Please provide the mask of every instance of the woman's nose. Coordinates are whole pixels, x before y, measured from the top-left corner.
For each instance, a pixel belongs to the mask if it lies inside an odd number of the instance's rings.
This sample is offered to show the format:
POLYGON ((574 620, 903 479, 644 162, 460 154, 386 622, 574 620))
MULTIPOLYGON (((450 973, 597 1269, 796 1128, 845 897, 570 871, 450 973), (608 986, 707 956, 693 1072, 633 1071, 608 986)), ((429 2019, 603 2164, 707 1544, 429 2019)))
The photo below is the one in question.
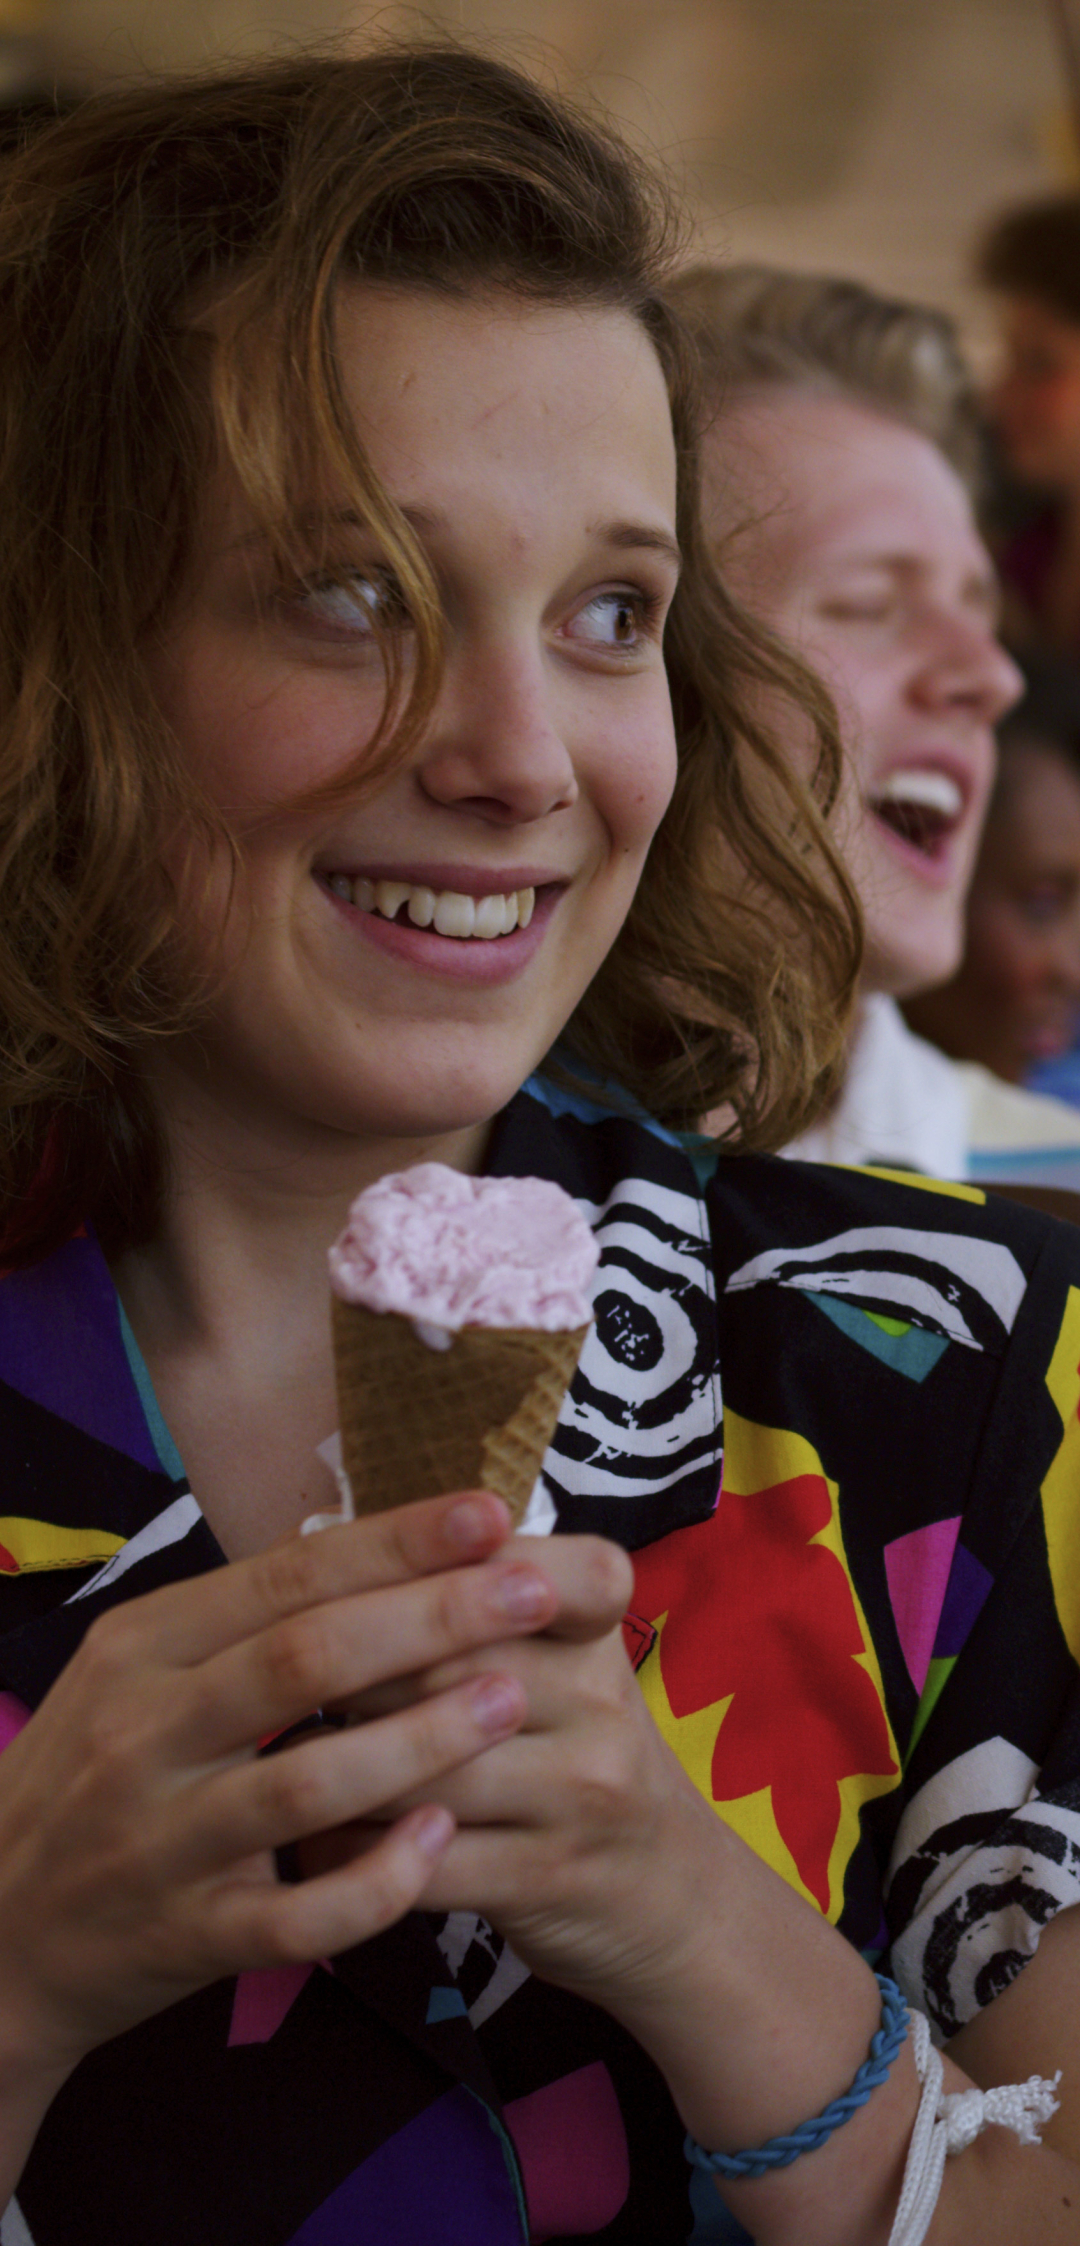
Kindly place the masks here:
POLYGON ((942 708, 965 707, 984 722, 994 726, 1025 690, 1023 675, 995 635, 989 623, 968 615, 942 613, 928 638, 918 682, 918 694, 927 704, 942 708))
POLYGON ((425 792, 438 803, 466 810, 498 826, 530 823, 573 805, 579 794, 574 760, 557 718, 543 654, 495 648, 472 660, 451 656, 427 739, 417 758, 418 777, 425 792))

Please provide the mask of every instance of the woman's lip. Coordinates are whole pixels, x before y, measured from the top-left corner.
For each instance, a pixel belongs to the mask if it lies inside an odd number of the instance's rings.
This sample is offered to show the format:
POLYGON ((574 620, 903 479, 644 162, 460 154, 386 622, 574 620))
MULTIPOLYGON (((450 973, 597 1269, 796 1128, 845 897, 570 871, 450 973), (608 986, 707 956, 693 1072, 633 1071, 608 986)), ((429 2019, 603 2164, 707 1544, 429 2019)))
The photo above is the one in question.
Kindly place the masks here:
MULTIPOLYGON (((550 882, 538 888, 533 916, 528 927, 491 940, 439 936, 433 929, 420 929, 408 921, 389 920, 377 913, 365 912, 340 898, 320 881, 319 888, 330 905, 357 935, 383 954, 415 969, 479 987, 492 987, 512 980, 529 965, 539 948, 566 886, 565 877, 560 884, 550 882)), ((481 889, 479 895, 498 893, 481 889)))
POLYGON ((507 895, 528 888, 566 887, 569 877, 563 872, 552 868, 527 865, 484 869, 438 862, 402 866, 383 861, 360 863, 343 856, 340 860, 327 860, 313 868, 315 875, 322 885, 335 875, 343 875, 352 882, 365 879, 375 884, 384 881, 469 896, 475 900, 491 895, 507 895))

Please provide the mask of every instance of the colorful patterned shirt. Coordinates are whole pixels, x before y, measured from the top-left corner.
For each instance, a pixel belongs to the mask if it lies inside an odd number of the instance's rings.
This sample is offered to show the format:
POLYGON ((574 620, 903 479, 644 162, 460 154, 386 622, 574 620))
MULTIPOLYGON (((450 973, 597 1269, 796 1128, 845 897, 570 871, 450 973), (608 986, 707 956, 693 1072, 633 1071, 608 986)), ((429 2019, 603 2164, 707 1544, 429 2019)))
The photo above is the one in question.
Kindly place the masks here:
MULTIPOLYGON (((590 1216, 603 1251, 592 1327, 545 1466, 539 1512, 564 1531, 613 1535, 633 1553, 637 1581, 625 1639, 654 1720, 717 1813, 873 1960, 883 1955, 944 2040, 1011 1981, 1054 1913, 1080 1896, 1080 1234, 966 1186, 729 1157, 533 1081, 498 1121, 490 1169, 556 1178, 590 1216)), ((661 2076, 628 2035, 602 2012, 533 1978, 482 1916, 420 1914, 325 1965, 240 1973, 104 2045, 78 2067, 51 2107, 0 2230, 0 2246, 470 2246, 575 2238, 661 2246, 745 2236, 683 2156, 683 2131, 661 2076)), ((223 1563, 156 1406, 101 1253, 85 1233, 40 1266, 0 1283, 0 1405, 4 1467, 0 1567, 0 1743, 39 1702, 95 1615, 111 1604, 223 1563)))

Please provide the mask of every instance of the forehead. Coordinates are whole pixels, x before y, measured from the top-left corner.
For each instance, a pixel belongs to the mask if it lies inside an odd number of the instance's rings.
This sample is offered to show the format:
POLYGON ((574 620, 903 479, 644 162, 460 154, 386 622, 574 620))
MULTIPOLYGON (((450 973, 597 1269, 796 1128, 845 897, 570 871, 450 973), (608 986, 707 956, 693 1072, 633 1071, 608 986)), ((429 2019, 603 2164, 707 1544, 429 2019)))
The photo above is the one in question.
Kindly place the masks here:
POLYGON ((839 564, 898 560, 989 570, 964 485, 937 447, 916 431, 854 403, 791 389, 747 397, 717 423, 710 446, 709 479, 713 509, 742 534, 739 541, 780 577, 824 572, 839 564))
POLYGON ((640 323, 622 310, 600 306, 540 306, 497 294, 454 297, 353 285, 343 291, 335 314, 338 357, 346 397, 375 468, 402 505, 458 505, 493 478, 532 488, 535 505, 538 484, 563 497, 575 488, 589 505, 626 505, 632 495, 671 516, 675 494, 675 450, 666 385, 656 352, 640 323))

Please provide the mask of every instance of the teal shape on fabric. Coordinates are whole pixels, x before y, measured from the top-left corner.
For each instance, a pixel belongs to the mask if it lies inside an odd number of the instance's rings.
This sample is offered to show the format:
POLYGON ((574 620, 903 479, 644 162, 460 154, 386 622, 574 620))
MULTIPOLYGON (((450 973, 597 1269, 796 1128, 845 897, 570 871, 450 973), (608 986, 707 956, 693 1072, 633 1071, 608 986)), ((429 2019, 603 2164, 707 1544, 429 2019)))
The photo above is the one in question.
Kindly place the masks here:
POLYGON ((508 2179, 514 2192, 521 2229, 523 2246, 528 2246, 531 2234, 525 2190, 517 2151, 509 2132, 500 2118, 475 2091, 467 2090, 467 2094, 479 2105, 499 2143, 508 2179))
POLYGON ((455 1987, 435 1987, 430 1992, 425 2025, 432 2025, 451 2018, 467 2016, 467 2008, 462 1995, 455 1987))
POLYGON ((712 2176, 695 2166, 691 2171, 689 2195, 695 2224, 689 2238, 689 2246, 753 2246, 753 2238, 738 2221, 720 2197, 712 2176))
POLYGON ((957 1655, 933 1657, 930 1662, 923 1690, 916 1713, 903 1765, 905 1771, 956 1663, 957 1655))
POLYGON ((847 1301, 828 1294, 808 1290, 806 1295, 845 1335, 889 1367, 920 1384, 934 1368, 949 1345, 945 1338, 913 1325, 896 1332, 898 1321, 890 1319, 887 1327, 873 1314, 847 1301))
POLYGON ((184 1466, 160 1408, 146 1365, 123 1307, 117 1298, 121 1336, 130 1371, 137 1391, 153 1444, 163 1471, 171 1480, 183 1482, 186 1478, 184 1466))
POLYGON ((657 1121, 634 1096, 610 1079, 605 1078, 569 1050, 556 1047, 549 1058, 577 1081, 568 1083, 554 1081, 541 1070, 534 1073, 521 1089, 537 1100, 554 1118, 569 1114, 590 1125, 610 1122, 615 1116, 630 1120, 669 1145, 679 1147, 682 1139, 657 1121), (593 1100, 586 1087, 594 1084, 599 1096, 593 1100))

